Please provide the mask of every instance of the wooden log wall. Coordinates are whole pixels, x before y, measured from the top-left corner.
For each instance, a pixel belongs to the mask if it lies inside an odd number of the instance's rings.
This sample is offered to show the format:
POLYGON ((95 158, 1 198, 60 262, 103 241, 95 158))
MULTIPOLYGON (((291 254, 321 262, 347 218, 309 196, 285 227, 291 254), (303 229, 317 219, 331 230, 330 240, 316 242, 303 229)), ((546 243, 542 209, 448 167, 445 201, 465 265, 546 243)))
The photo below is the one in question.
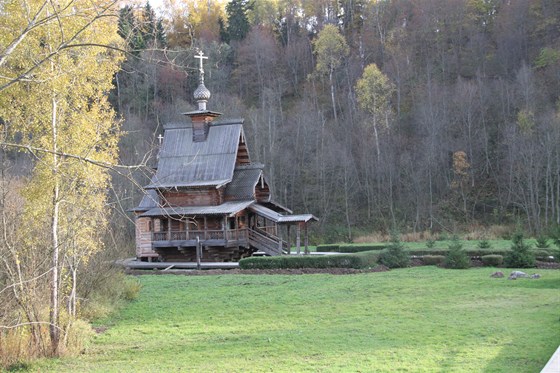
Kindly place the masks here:
POLYGON ((151 219, 146 217, 137 217, 136 222, 136 255, 138 258, 145 257, 157 257, 157 253, 152 250, 152 237, 150 227, 151 223, 151 219))
POLYGON ((163 207, 200 206, 214 206, 223 203, 223 191, 215 189, 198 189, 200 190, 176 191, 166 191, 162 193, 163 207))

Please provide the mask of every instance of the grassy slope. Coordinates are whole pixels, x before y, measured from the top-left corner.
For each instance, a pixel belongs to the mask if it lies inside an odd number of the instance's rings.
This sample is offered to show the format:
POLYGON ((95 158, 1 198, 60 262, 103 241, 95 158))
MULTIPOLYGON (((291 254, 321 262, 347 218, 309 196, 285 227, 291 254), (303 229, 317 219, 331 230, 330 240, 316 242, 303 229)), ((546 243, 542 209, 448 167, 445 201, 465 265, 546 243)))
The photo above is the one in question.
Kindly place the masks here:
POLYGON ((234 372, 257 371, 462 371, 497 371, 520 372, 540 371, 560 342, 560 271, 539 271, 544 278, 537 280, 524 279, 513 281, 489 278, 492 269, 448 270, 431 267, 417 267, 389 272, 342 276, 324 275, 283 276, 279 275, 167 276, 142 276, 143 289, 139 298, 122 311, 118 317, 104 322, 110 329, 97 337, 87 354, 79 357, 38 363, 33 369, 44 371, 223 371, 234 372))

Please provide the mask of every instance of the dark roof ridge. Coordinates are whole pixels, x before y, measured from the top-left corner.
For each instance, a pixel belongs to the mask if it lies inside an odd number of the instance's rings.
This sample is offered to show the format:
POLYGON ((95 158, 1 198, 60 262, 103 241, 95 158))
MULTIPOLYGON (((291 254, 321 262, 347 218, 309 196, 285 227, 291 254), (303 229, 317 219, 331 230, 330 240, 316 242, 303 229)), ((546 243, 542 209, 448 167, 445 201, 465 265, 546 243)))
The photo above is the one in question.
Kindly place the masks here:
POLYGON ((257 163, 253 163, 238 165, 235 168, 235 170, 242 170, 257 169, 261 169, 261 171, 264 167, 264 164, 256 162, 257 163))
MULTIPOLYGON (((231 119, 222 119, 215 121, 210 122, 210 126, 214 127, 226 125, 240 124, 244 124, 244 118, 235 118, 231 119)), ((164 123, 163 127, 165 130, 170 129, 192 129, 192 123, 175 121, 173 122, 164 123)))
POLYGON ((219 120, 213 121, 211 122, 211 126, 229 125, 234 124, 244 124, 244 118, 233 118, 227 119, 229 118, 224 118, 219 120))

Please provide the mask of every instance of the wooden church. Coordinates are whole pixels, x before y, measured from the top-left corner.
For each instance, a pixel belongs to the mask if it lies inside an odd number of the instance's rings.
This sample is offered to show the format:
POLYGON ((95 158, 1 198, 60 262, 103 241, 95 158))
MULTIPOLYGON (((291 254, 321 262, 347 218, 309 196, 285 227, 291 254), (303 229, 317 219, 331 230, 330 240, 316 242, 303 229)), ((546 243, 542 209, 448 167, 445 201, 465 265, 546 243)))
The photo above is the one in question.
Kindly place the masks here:
POLYGON ((138 206, 134 208, 136 229, 136 255, 139 260, 149 261, 153 260, 191 262, 197 261, 214 262, 235 261, 258 252, 268 255, 281 255, 290 252, 293 237, 299 253, 302 234, 306 253, 308 242, 307 224, 317 219, 311 214, 293 215, 290 210, 274 202, 263 171, 263 165, 251 161, 243 129, 243 120, 216 120, 222 114, 205 109, 211 94, 204 84, 203 59, 207 58, 200 52, 194 57, 200 59, 199 84, 193 95, 198 104, 198 110, 185 113, 192 123, 170 123, 164 126, 164 133, 159 152, 157 168, 138 206))

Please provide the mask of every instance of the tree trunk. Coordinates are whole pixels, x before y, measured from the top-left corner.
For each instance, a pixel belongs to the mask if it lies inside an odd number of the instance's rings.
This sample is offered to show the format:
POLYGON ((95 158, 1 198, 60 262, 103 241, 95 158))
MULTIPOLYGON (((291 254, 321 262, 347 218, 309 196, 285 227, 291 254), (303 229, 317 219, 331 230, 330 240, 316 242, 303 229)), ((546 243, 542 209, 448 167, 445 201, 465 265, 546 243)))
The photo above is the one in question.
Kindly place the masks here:
POLYGON ((329 78, 331 94, 331 97, 333 112, 335 123, 338 124, 337 112, 336 108, 335 97, 334 87, 333 78, 333 72, 332 68, 329 72, 329 78))
POLYGON ((53 97, 52 104, 52 129, 53 171, 54 182, 52 199, 53 203, 51 221, 52 259, 51 295, 51 301, 49 319, 50 324, 49 327, 52 351, 53 357, 59 354, 59 343, 60 339, 59 326, 59 239, 58 235, 59 215, 59 209, 60 205, 59 196, 58 168, 57 141, 57 103, 53 97))

